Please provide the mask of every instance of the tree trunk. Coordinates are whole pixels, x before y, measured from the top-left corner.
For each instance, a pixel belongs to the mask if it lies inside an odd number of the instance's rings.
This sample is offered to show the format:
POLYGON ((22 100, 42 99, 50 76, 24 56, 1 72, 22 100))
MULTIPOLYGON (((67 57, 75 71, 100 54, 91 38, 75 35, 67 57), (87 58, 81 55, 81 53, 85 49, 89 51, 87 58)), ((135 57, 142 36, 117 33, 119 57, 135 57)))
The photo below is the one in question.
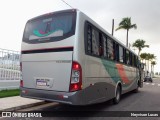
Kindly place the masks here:
POLYGON ((149 59, 148 61, 148 73, 149 71, 149 59))
POLYGON ((138 57, 140 57, 140 51, 138 51, 138 57))
POLYGON ((147 74, 146 75, 147 72, 147 63, 145 58, 145 77, 147 74))
POLYGON ((129 30, 127 28, 127 32, 126 41, 126 47, 128 47, 128 34, 129 30))
POLYGON ((153 78, 154 76, 154 64, 153 66, 153 78))
POLYGON ((151 74, 152 72, 152 63, 151 65, 151 74))

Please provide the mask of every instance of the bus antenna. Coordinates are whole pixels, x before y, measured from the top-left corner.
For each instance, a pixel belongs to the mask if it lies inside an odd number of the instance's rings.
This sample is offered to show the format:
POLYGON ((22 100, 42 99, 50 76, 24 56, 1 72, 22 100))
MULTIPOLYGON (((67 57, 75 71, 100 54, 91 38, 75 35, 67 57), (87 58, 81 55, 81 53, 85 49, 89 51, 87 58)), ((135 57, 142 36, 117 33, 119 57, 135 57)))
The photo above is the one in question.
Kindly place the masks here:
POLYGON ((71 8, 74 9, 72 6, 68 4, 65 0, 61 0, 61 1, 71 8))

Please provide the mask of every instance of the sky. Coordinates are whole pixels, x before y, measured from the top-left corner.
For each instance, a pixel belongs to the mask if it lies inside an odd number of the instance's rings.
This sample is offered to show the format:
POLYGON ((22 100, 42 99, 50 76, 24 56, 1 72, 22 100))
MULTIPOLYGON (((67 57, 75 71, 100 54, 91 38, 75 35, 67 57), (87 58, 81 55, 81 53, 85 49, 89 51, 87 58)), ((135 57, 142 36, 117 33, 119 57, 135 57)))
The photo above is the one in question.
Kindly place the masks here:
MULTIPOLYGON (((133 29, 129 31, 129 44, 133 44, 134 41, 138 39, 142 39, 146 41, 146 43, 151 47, 145 49, 141 52, 145 52, 155 54, 157 63, 155 67, 155 72, 160 72, 160 40, 159 42, 160 36, 160 10, 159 8, 160 4, 160 0, 64 0, 74 8, 78 9, 87 15, 91 18, 110 33, 112 29, 112 18, 115 22, 115 28, 117 28, 120 21, 125 17, 131 17, 132 23, 138 25, 136 30, 133 29)), ((24 28, 27 21, 29 19, 39 15, 59 10, 70 9, 70 7, 60 0, 12 0, 14 1, 8 0, 2 0, 0 6, 0 48, 13 50, 20 51, 21 49, 21 44, 24 28)), ((122 43, 126 44, 126 31, 124 30, 114 31, 114 37, 118 38, 122 43)), ((134 51, 137 53, 137 50, 134 51)))

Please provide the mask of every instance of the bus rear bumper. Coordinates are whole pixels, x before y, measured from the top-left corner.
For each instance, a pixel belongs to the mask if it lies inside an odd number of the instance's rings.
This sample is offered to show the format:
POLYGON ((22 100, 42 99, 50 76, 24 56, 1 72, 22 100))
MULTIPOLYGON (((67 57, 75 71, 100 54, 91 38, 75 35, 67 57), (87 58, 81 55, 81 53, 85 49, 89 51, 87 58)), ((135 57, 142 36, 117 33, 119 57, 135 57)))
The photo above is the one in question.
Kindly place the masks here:
POLYGON ((46 90, 34 89, 21 87, 20 90, 21 88, 20 96, 23 97, 36 99, 50 101, 62 103, 66 104, 75 105, 84 105, 84 98, 82 92, 83 91, 67 92, 62 92, 56 91, 46 90))

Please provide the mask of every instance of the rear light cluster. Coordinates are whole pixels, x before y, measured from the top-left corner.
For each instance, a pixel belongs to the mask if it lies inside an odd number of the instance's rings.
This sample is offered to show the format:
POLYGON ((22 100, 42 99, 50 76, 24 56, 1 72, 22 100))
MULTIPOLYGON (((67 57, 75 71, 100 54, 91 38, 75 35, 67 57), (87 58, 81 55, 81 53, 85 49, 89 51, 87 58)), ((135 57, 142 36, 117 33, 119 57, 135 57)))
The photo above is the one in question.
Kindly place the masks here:
POLYGON ((23 83, 22 76, 22 62, 20 62, 20 87, 23 87, 23 83))
POLYGON ((73 60, 72 67, 72 71, 70 85, 70 92, 77 91, 77 90, 81 90, 82 88, 82 69, 79 63, 78 63, 74 61, 73 60))

